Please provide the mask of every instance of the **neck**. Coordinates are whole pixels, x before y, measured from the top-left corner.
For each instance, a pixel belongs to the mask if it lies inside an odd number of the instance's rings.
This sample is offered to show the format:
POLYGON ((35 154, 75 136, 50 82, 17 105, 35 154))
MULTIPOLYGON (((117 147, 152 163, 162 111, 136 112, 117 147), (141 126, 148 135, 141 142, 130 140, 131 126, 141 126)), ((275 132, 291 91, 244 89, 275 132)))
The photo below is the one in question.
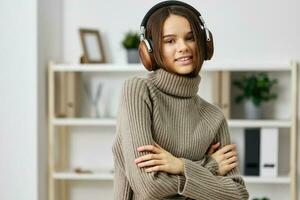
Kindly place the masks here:
POLYGON ((165 93, 169 94, 170 95, 181 97, 191 97, 197 95, 198 90, 201 77, 198 75, 194 77, 185 76, 172 73, 160 68, 149 74, 150 79, 156 87, 165 93))

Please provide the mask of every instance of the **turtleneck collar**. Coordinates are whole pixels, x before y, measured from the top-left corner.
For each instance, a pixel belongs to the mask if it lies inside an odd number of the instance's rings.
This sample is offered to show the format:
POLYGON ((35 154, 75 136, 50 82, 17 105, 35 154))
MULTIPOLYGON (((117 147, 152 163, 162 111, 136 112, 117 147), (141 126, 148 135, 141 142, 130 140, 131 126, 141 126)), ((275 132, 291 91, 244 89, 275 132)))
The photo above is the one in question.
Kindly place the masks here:
POLYGON ((195 76, 197 77, 192 77, 184 76, 172 73, 160 68, 149 74, 149 77, 152 82, 157 88, 165 93, 175 96, 184 97, 191 97, 196 95, 197 94, 200 81, 200 75, 195 76))

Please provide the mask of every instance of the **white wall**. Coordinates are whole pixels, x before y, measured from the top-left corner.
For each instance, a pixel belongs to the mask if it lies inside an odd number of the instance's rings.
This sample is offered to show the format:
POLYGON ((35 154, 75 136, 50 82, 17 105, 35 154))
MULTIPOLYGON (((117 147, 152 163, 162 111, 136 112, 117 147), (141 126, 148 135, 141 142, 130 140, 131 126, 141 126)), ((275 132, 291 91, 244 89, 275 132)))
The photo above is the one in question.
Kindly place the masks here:
POLYGON ((47 93, 48 95, 47 72, 47 65, 50 60, 59 61, 61 60, 62 50, 62 5, 62 1, 58 0, 38 0, 38 35, 37 39, 38 43, 38 66, 37 64, 38 72, 38 117, 39 121, 38 126, 38 130, 37 134, 38 140, 38 177, 38 200, 46 200, 48 195, 48 150, 48 134, 47 130, 48 124, 47 120, 48 118, 47 93))
POLYGON ((37 103, 37 39, 37 5, 36 0, 19 1, 15 0, 1 0, 0 3, 0 64, 0 89, 1 93, 0 104, 0 175, 0 199, 7 200, 37 200, 37 184, 38 180, 37 173, 37 128, 38 124, 37 103))
MULTIPOLYGON (((238 61, 257 62, 261 60, 266 61, 277 61, 284 62, 293 58, 298 58, 300 50, 300 41, 298 37, 300 33, 300 23, 298 23, 298 9, 300 5, 300 1, 292 0, 285 1, 277 0, 262 0, 244 1, 228 0, 224 1, 214 0, 207 1, 203 0, 189 0, 184 2, 188 2, 200 11, 212 32, 214 36, 215 44, 215 56, 212 61, 220 61, 225 62, 238 61)), ((157 2, 157 0, 150 1, 146 0, 130 0, 122 1, 112 0, 108 2, 96 0, 80 0, 76 1, 68 0, 64 0, 64 61, 77 62, 82 52, 79 39, 78 27, 95 28, 100 31, 109 62, 118 63, 126 63, 125 52, 120 43, 126 31, 130 30, 139 30, 139 25, 147 10, 157 2)))
POLYGON ((36 0, 28 0, 24 2, 8 0, 1 0, 0 5, 0 88, 1 93, 0 104, 0 178, 0 199, 7 200, 43 200, 47 199, 47 111, 46 96, 47 92, 46 65, 49 59, 60 60, 62 40, 62 32, 61 21, 62 5, 59 0, 51 1, 41 0, 37 2, 36 0))

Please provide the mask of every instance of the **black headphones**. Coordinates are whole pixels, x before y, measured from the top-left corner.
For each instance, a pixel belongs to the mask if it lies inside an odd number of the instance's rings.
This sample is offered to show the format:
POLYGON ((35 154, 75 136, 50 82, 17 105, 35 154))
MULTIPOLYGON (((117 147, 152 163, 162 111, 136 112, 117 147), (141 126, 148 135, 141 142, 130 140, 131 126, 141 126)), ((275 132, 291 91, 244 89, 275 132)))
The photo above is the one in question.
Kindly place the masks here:
POLYGON ((150 71, 155 70, 154 62, 152 52, 153 52, 152 43, 151 39, 147 39, 145 36, 147 23, 151 15, 157 10, 163 7, 171 6, 175 5, 182 6, 192 11, 195 15, 199 17, 199 20, 200 26, 204 33, 206 42, 205 49, 205 56, 204 60, 210 60, 213 55, 214 50, 213 43, 213 38, 211 33, 207 27, 201 15, 198 10, 195 9, 195 8, 188 4, 180 1, 176 1, 172 0, 173 1, 164 1, 159 3, 155 5, 147 12, 142 21, 140 27, 140 37, 139 52, 140 58, 142 62, 146 69, 150 71))

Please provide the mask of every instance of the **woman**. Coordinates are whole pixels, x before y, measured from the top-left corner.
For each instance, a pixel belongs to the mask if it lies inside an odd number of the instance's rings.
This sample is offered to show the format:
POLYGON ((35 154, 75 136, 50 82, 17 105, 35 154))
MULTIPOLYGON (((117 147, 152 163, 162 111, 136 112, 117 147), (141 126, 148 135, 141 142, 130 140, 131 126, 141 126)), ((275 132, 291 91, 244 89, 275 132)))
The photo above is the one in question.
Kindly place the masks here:
POLYGON ((195 199, 208 200, 220 199, 225 200, 248 199, 248 193, 237 168, 237 159, 236 146, 231 143, 226 121, 221 110, 206 101, 197 95, 200 78, 199 73, 204 60, 208 60, 212 55, 212 35, 207 30, 204 23, 200 21, 195 10, 190 5, 176 1, 167 1, 154 6, 146 15, 144 20, 146 29, 145 36, 150 44, 145 44, 148 52, 142 52, 145 47, 141 47, 141 58, 146 68, 154 71, 146 77, 135 77, 125 81, 119 108, 117 130, 117 135, 113 147, 115 166, 115 178, 114 183, 115 199, 195 199), (149 52, 149 55, 142 55, 149 52), (214 152, 219 146, 220 149, 214 152))

